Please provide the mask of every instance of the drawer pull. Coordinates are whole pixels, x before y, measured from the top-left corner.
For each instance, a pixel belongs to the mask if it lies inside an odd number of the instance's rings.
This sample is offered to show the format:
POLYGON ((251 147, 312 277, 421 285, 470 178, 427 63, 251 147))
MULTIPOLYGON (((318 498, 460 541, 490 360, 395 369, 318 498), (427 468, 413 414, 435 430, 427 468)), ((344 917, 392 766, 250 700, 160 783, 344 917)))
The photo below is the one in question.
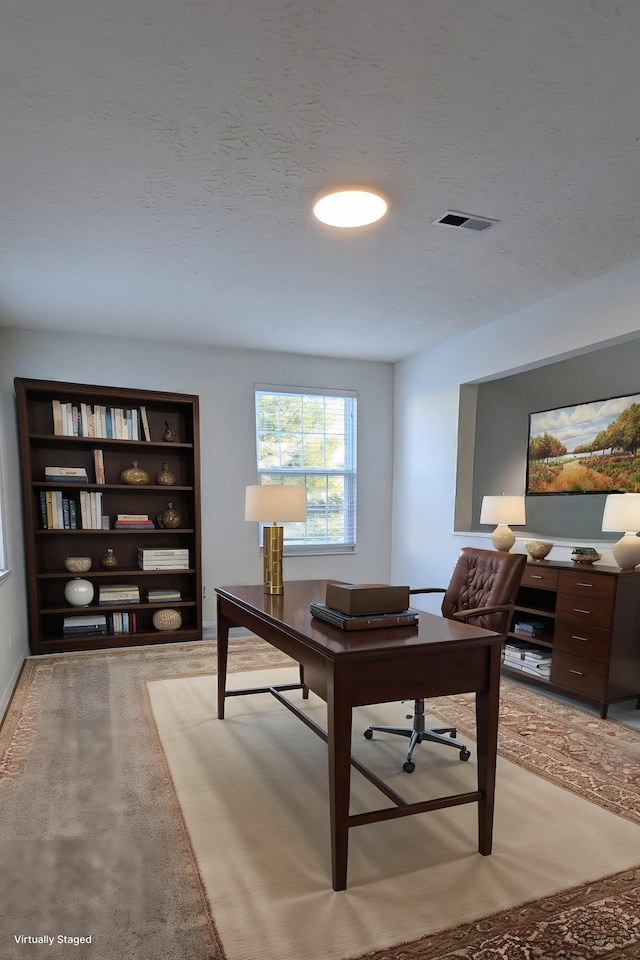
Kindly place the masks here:
POLYGON ((572 635, 572 639, 574 639, 583 642, 589 642, 588 638, 576 635, 572 635))
POLYGON ((576 675, 580 676, 584 676, 584 673, 580 671, 573 669, 569 669, 569 672, 576 675))
POLYGON ((593 583, 579 582, 577 582, 576 586, 582 587, 593 588, 593 583))
POLYGON ((535 575, 531 574, 530 577, 532 579, 536 579, 541 580, 543 579, 542 575, 535 575))
POLYGON ((589 615, 590 615, 592 611, 583 609, 578 608, 574 608, 574 612, 582 614, 589 615))

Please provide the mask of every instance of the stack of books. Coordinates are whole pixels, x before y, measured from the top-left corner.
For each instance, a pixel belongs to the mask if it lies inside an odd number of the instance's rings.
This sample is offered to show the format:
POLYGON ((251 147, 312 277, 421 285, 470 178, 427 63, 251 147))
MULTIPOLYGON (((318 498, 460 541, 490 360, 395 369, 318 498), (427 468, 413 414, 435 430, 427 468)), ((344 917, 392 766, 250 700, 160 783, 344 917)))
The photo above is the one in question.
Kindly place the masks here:
POLYGON ((343 629, 351 631, 358 630, 367 630, 400 626, 418 626, 418 614, 415 610, 407 609, 401 612, 366 615, 350 615, 321 603, 311 603, 310 608, 311 615, 326 621, 343 629))
POLYGON ((150 519, 148 515, 138 514, 117 514, 115 524, 115 529, 154 529, 154 522, 150 519))
POLYGON ((66 482, 81 483, 87 483, 88 479, 87 470, 83 467, 73 467, 49 466, 44 468, 45 480, 54 483, 66 482))
POLYGON ((545 635, 548 631, 546 624, 542 621, 537 620, 529 621, 520 620, 513 623, 513 631, 533 637, 545 635))
POLYGON ((176 548, 172 549, 166 548, 138 548, 138 563, 140 568, 144 570, 162 570, 169 569, 184 570, 189 569, 189 552, 188 548, 176 548))
POLYGON ((181 590, 170 588, 164 589, 150 589, 147 594, 147 599, 150 603, 171 601, 172 602, 179 601, 182 599, 181 590))
POLYGON ((551 651, 536 646, 525 641, 508 640, 504 646, 504 665, 528 674, 544 679, 549 679, 551 667, 551 651))
POLYGON ((91 615, 85 615, 64 617, 63 624, 63 637, 68 638, 106 634, 108 631, 106 616, 102 615, 93 614, 91 615))
POLYGON ((114 584, 100 585, 99 590, 99 604, 104 605, 129 604, 140 603, 140 594, 138 585, 129 583, 118 583, 114 584))

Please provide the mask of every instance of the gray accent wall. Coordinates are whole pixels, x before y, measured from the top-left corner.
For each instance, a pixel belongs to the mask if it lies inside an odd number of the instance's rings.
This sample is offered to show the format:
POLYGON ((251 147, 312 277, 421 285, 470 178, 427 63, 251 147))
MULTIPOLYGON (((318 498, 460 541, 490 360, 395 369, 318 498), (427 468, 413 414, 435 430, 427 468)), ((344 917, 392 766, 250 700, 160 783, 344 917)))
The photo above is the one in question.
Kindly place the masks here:
MULTIPOLYGON (((611 397, 640 392, 640 339, 543 366, 524 372, 475 385, 475 427, 471 526, 466 529, 485 532, 488 528, 478 523, 483 495, 520 494, 525 492, 528 417, 531 412, 611 397)), ((601 522, 606 494, 527 496, 527 532, 543 537, 598 541, 611 539, 611 534, 602 534, 601 522)), ((464 388, 461 392, 461 409, 469 406, 464 388)), ((464 384, 467 393, 472 385, 464 384)))

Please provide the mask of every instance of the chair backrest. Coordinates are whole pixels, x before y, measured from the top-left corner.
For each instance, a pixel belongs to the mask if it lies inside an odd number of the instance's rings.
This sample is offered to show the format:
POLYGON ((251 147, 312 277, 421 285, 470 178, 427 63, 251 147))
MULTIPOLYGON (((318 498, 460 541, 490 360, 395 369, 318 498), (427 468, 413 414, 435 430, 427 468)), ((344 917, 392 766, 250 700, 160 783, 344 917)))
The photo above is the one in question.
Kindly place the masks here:
MULTIPOLYGON (((527 560, 526 555, 468 547, 464 547, 461 551, 442 603, 442 615, 450 619, 457 611, 497 604, 514 604, 520 584, 523 570, 527 560)), ((510 611, 483 614, 472 622, 483 628, 506 634, 509 624, 510 611)))

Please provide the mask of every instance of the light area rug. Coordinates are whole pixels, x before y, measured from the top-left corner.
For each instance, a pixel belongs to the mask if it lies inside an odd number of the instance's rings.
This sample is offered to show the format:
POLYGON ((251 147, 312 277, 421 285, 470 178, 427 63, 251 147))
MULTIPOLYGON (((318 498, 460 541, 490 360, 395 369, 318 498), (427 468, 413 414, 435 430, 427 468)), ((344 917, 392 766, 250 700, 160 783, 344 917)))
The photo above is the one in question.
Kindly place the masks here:
MULTIPOLYGON (((216 720, 215 677, 206 675, 151 681, 147 684, 155 722, 227 960, 343 960, 423 938, 628 870, 640 862, 640 825, 617 815, 615 794, 602 806, 571 792, 507 759, 499 758, 493 854, 486 858, 477 853, 477 809, 475 804, 351 829, 347 891, 332 891, 330 874, 326 745, 269 695, 227 699, 226 720, 216 720)), ((353 752, 409 800, 475 789, 475 762, 460 763, 457 752, 426 743, 418 747, 416 772, 410 776, 400 770, 406 741, 378 734, 369 742, 361 736, 368 723, 398 723, 406 709, 397 703, 355 710, 353 752)), ((352 772, 352 812, 387 805, 386 799, 356 772, 352 772)), ((280 669, 232 675, 233 687, 291 681, 296 670, 280 669)), ((300 704, 324 727, 325 705, 314 696, 300 704)), ((448 697, 442 719, 455 722, 456 702, 448 697)))

